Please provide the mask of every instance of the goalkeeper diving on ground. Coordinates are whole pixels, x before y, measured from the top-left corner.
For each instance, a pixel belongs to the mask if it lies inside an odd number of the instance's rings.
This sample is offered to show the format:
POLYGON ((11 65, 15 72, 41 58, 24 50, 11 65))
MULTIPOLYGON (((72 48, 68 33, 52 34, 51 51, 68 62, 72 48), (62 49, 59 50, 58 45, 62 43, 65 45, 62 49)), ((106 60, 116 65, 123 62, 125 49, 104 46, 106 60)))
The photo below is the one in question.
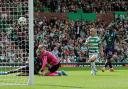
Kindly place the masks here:
MULTIPOLYGON (((64 72, 66 71, 61 70, 63 71, 58 71, 58 69, 59 69, 61 65, 60 62, 57 57, 50 52, 45 50, 44 49, 43 45, 39 45, 37 50, 36 51, 37 56, 34 61, 34 73, 35 75, 50 76, 59 76, 63 75, 66 76, 68 75, 64 72)), ((27 64, 26 66, 13 70, 6 72, 0 72, 0 75, 5 75, 14 73, 18 73, 18 72, 20 73, 16 76, 28 76, 29 74, 29 67, 27 64)))

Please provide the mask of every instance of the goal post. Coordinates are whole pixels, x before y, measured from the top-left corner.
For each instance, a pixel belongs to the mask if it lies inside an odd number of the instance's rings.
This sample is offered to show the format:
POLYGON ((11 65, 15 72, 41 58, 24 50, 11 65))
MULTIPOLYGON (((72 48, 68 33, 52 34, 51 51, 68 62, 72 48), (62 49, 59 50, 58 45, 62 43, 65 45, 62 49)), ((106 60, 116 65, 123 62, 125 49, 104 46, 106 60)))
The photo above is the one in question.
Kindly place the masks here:
POLYGON ((34 82, 34 31, 33 8, 33 0, 0 0, 0 85, 32 85, 34 82), (22 68, 25 70, 18 70, 22 68))
POLYGON ((29 4, 29 80, 28 84, 31 85, 34 83, 34 29, 32 28, 34 28, 33 24, 34 24, 33 20, 34 22, 33 17, 34 17, 33 14, 34 9, 33 8, 34 4, 33 6, 33 0, 29 0, 28 4, 29 2, 28 6, 29 4))

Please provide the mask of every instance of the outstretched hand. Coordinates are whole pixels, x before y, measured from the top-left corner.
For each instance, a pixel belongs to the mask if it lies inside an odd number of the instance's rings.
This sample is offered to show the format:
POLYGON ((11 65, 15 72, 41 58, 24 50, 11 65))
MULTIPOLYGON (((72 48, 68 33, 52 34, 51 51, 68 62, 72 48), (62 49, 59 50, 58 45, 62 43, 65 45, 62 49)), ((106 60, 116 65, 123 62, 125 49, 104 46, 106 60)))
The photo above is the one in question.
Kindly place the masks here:
POLYGON ((42 76, 45 76, 46 75, 46 71, 42 71, 42 76))

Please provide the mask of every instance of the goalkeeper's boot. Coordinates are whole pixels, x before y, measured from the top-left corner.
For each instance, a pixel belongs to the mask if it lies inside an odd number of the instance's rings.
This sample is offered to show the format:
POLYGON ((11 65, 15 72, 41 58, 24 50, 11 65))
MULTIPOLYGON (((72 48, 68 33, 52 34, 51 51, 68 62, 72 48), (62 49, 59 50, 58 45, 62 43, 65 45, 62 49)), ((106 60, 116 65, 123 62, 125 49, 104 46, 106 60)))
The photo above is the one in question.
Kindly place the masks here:
POLYGON ((67 76, 68 76, 66 72, 63 70, 61 71, 62 75, 67 76))
POLYGON ((62 76, 62 73, 58 72, 58 76, 62 76))

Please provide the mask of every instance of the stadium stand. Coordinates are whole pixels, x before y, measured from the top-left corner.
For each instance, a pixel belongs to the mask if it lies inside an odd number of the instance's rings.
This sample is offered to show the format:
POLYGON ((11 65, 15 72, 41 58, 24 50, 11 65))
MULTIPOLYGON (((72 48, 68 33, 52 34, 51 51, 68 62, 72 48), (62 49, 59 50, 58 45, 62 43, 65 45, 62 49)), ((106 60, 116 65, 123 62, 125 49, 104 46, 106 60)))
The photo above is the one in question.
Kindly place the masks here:
MULTIPOLYGON (((93 27, 97 27, 99 35, 102 37, 105 32, 107 31, 108 25, 113 24, 114 28, 120 37, 120 40, 124 40, 125 41, 121 44, 116 43, 116 48, 118 52, 118 56, 119 56, 117 61, 122 62, 128 62, 128 56, 127 58, 128 52, 128 46, 127 48, 128 42, 128 13, 125 11, 128 11, 128 1, 126 0, 34 0, 35 9, 35 13, 38 17, 35 16, 34 24, 34 28, 35 48, 36 50, 36 45, 43 43, 45 46, 47 50, 52 51, 55 46, 58 48, 55 50, 56 54, 62 62, 69 62, 67 63, 74 62, 84 62, 88 59, 87 50, 82 44, 84 43, 89 34, 89 28, 93 27), (98 14, 107 14, 108 12, 112 14, 113 15, 110 19, 109 23, 104 23, 106 20, 103 21, 104 17, 100 15, 101 21, 98 17, 98 14), (53 15, 59 13, 57 12, 61 12, 57 15, 53 15), (46 12, 47 14, 46 14, 42 12, 46 12), (43 13, 42 17, 41 15, 42 15, 41 13, 43 13)), ((3 12, 0 18, 2 22, 0 22, 0 29, 4 28, 0 34, 0 47, 4 48, 4 52, 3 52, 2 53, 0 49, 0 61, 4 61, 5 57, 11 58, 13 62, 14 61, 26 61, 26 59, 22 59, 23 56, 26 56, 24 52, 24 48, 28 48, 27 42, 21 42, 20 39, 24 39, 25 38, 20 38, 20 35, 26 35, 24 34, 25 28, 22 32, 17 26, 17 29, 9 28, 9 26, 4 25, 4 21, 8 19, 8 23, 16 23, 12 19, 8 17, 8 13, 5 13, 1 6, 0 8, 3 12), (4 45, 4 43, 5 39, 6 41, 11 40, 11 45, 14 49, 13 51, 12 49, 12 53, 8 52, 7 50, 10 46, 6 47, 4 45), (17 54, 19 52, 15 52, 14 53, 15 48, 20 48, 19 53, 21 53, 18 57, 20 57, 21 58, 17 58, 17 54), (20 45, 22 46, 18 47, 15 45, 19 43, 20 44, 27 44, 25 45, 20 45), (8 34, 9 32, 9 35, 13 35, 12 38, 8 38, 8 34), (7 55, 8 53, 12 55, 7 55), (12 41, 17 40, 14 42, 12 41), (4 56, 3 53, 5 54, 4 56)), ((25 9, 19 7, 19 12, 15 12, 20 14, 20 9, 25 9)), ((11 13, 11 9, 9 13, 13 15, 15 13, 11 13)), ((23 14, 27 17, 27 12, 23 14)), ((13 5, 9 4, 11 6, 13 10, 13 5)), ((105 19, 107 18, 106 16, 105 19)), ((102 59, 101 62, 103 61, 102 59)))
POLYGON ((41 11, 46 12, 44 11, 51 12, 67 12, 65 13, 70 12, 80 12, 78 11, 82 12, 81 11, 85 13, 89 13, 93 12, 100 13, 105 13, 111 11, 128 11, 128 1, 126 0, 35 0, 34 3, 35 7, 35 11, 39 12, 41 11))

